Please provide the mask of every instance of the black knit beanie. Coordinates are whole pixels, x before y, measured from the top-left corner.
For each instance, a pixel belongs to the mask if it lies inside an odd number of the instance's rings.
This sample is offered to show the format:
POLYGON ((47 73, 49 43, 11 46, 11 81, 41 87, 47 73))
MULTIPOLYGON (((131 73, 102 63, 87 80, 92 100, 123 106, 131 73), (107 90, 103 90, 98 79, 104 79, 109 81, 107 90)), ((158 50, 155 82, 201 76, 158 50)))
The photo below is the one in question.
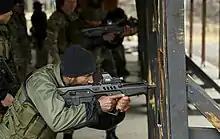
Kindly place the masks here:
POLYGON ((92 55, 90 52, 84 49, 78 45, 71 45, 65 52, 63 56, 61 58, 61 72, 62 76, 73 77, 83 76, 84 75, 94 73, 96 70, 96 65, 92 55))
POLYGON ((4 14, 11 11, 13 9, 14 5, 15 5, 14 0, 0 0, 0 14, 4 14))

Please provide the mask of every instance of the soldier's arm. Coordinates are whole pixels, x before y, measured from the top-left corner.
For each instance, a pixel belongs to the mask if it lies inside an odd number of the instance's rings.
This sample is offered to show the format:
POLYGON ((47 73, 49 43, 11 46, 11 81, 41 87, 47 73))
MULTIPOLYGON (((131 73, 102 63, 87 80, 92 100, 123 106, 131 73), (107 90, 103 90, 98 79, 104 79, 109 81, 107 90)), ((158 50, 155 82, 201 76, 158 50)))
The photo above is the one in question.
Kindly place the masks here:
POLYGON ((65 102, 62 97, 58 94, 55 84, 53 84, 52 79, 48 79, 47 74, 48 73, 36 73, 30 77, 27 81, 26 88, 27 86, 27 92, 30 98, 41 115, 48 125, 53 131, 58 132, 63 131, 69 129, 76 129, 91 125, 92 124, 96 124, 97 121, 98 123, 98 116, 101 112, 100 104, 96 101, 92 101, 89 103, 82 104, 78 106, 71 108, 69 108, 65 107, 65 102))
POLYGON ((51 56, 53 57, 54 61, 59 61, 59 52, 57 44, 59 32, 62 27, 63 25, 64 27, 63 19, 61 19, 57 16, 53 16, 48 20, 47 27, 47 31, 46 29, 47 35, 45 39, 45 46, 48 50, 51 56))

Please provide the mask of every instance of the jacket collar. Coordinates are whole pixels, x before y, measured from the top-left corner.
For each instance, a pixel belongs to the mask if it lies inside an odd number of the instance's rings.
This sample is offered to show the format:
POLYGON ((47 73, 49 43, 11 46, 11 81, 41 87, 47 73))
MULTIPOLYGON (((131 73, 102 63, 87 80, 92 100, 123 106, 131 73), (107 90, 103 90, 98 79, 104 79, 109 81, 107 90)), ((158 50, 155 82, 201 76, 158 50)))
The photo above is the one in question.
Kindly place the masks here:
POLYGON ((64 87, 65 86, 61 77, 60 67, 60 63, 56 64, 55 63, 53 71, 56 78, 59 86, 62 87, 64 87))

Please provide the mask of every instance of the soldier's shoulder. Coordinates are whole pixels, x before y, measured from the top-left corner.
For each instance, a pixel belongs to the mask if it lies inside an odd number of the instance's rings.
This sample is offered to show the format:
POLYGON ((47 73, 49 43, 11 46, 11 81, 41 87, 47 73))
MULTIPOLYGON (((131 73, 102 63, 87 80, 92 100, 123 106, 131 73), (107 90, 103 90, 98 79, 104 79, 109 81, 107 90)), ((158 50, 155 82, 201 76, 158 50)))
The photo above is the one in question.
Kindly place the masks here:
POLYGON ((29 77, 27 81, 38 79, 46 79, 50 78, 49 71, 53 71, 54 67, 54 65, 53 64, 49 64, 45 66, 38 69, 34 71, 33 72, 30 77, 29 77))

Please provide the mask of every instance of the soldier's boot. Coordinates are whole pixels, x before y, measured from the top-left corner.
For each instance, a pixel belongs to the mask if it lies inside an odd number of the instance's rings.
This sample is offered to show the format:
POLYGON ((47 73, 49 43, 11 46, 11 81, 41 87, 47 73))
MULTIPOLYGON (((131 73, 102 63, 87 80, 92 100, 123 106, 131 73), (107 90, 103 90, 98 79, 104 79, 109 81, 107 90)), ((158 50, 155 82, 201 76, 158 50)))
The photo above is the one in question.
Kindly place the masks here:
POLYGON ((114 129, 106 130, 106 139, 119 139, 116 134, 116 127, 112 128, 114 129))
POLYGON ((63 139, 72 139, 72 133, 64 133, 63 135, 63 139))

